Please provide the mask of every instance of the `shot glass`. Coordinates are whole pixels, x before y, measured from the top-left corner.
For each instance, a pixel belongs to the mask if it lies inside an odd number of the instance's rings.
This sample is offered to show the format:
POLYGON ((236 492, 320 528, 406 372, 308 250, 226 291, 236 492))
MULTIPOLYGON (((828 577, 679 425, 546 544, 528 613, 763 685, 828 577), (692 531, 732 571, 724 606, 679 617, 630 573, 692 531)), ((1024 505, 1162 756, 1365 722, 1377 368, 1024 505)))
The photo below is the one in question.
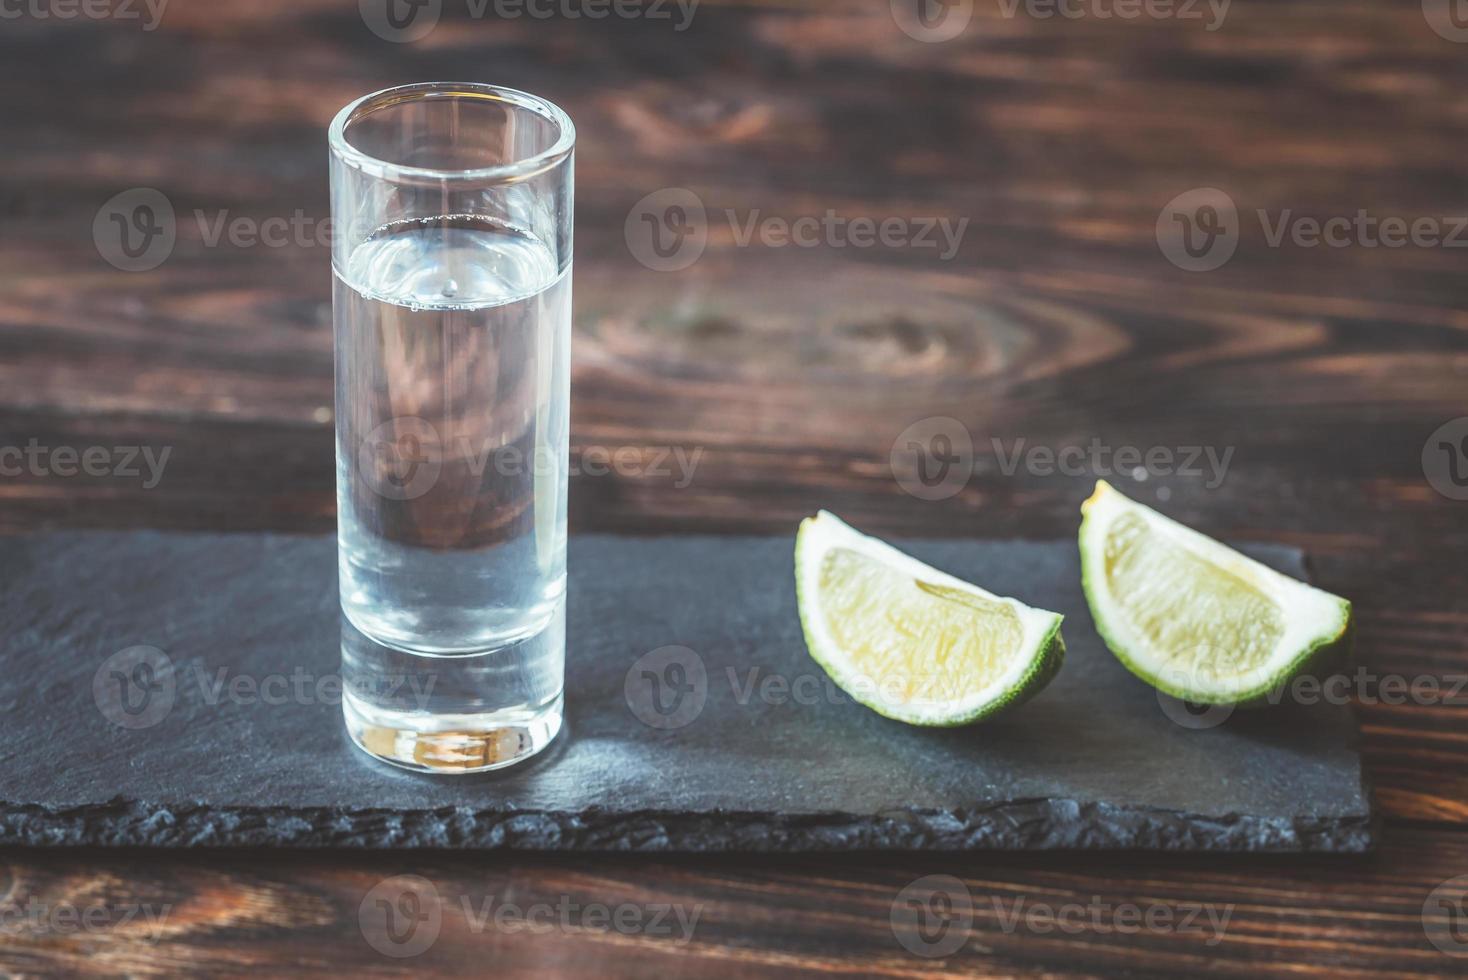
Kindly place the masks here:
POLYGON ((342 109, 330 127, 338 535, 345 720, 353 740, 371 755, 413 769, 468 772, 501 767, 531 756, 553 740, 562 725, 574 132, 570 118, 554 104, 522 92, 483 84, 423 82, 365 96, 342 109))

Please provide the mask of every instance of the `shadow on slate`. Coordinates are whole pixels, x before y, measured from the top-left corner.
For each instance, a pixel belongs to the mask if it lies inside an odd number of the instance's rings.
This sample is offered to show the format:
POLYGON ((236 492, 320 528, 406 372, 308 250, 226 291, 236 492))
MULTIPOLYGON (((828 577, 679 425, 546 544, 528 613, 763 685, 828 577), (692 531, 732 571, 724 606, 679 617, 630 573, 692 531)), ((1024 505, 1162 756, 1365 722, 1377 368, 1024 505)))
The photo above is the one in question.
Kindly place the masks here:
MULTIPOLYGON (((1349 708, 1321 704, 1236 713, 1216 729, 1187 730, 1164 715, 1156 694, 1117 664, 1096 635, 1080 589, 1075 542, 907 541, 907 550, 940 568, 1066 615, 1067 661, 1051 687, 1010 715, 970 729, 923 730, 881 718, 837 692, 805 651, 794 602, 791 538, 578 536, 570 549, 568 729, 542 757, 509 771, 478 776, 423 776, 392 769, 355 750, 342 729, 338 690, 339 643, 334 538, 269 535, 67 532, 5 539, 0 571, 5 738, 0 773, 0 844, 69 845, 527 848, 620 851, 744 851, 1085 848, 1254 851, 1364 851, 1372 845, 1372 825, 1349 708), (629 671, 642 655, 669 644, 695 650, 707 674, 701 711, 683 728, 657 729, 638 720, 630 704, 629 671), (163 650, 146 727, 120 728, 98 710, 109 656, 136 644, 163 650)), ((1247 550, 1282 571, 1302 576, 1302 556, 1291 549, 1256 547, 1247 550)))

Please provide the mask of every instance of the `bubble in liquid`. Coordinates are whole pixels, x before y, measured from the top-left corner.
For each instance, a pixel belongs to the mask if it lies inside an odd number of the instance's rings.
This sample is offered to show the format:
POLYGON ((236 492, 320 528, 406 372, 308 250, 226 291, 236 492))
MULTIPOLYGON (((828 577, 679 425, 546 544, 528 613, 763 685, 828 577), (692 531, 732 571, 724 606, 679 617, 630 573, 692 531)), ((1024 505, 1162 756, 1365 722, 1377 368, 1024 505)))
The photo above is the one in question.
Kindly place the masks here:
POLYGON ((445 282, 441 291, 441 295, 446 298, 452 298, 456 296, 459 290, 459 286, 455 280, 451 278, 445 282))

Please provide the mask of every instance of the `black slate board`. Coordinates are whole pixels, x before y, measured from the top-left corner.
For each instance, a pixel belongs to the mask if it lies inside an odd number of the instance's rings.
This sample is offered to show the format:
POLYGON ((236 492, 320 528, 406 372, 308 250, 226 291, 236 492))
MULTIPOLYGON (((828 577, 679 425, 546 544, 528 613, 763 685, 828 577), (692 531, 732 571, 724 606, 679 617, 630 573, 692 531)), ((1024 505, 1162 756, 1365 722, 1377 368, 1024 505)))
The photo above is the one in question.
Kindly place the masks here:
MULTIPOLYGON (((266 535, 69 532, 0 539, 0 718, 0 843, 43 845, 410 847, 721 851, 1130 847, 1175 850, 1365 851, 1372 845, 1372 825, 1348 708, 1321 705, 1236 713, 1216 729, 1187 730, 1166 717, 1154 692, 1124 671, 1099 643, 1080 590, 1075 542, 909 542, 908 550, 943 569, 1064 614, 1069 653, 1062 673, 1043 694, 1009 715, 975 728, 925 731, 887 720, 828 691, 822 673, 805 652, 794 604, 790 538, 573 538, 570 553, 568 729, 542 756, 511 770, 477 776, 422 776, 376 763, 349 744, 330 682, 340 654, 333 539, 266 535), (706 696, 696 718, 678 729, 651 728, 634 716, 626 688, 629 669, 644 654, 671 644, 696 651, 706 670, 706 696), (149 727, 122 728, 105 718, 93 689, 107 658, 135 644, 158 647, 171 663, 172 705, 149 727), (329 678, 303 696, 210 696, 213 683, 236 676, 329 678), (797 685, 800 697, 761 696, 759 684, 773 674, 797 685)), ((1250 548, 1263 561, 1300 576, 1301 555, 1282 548, 1250 548)))

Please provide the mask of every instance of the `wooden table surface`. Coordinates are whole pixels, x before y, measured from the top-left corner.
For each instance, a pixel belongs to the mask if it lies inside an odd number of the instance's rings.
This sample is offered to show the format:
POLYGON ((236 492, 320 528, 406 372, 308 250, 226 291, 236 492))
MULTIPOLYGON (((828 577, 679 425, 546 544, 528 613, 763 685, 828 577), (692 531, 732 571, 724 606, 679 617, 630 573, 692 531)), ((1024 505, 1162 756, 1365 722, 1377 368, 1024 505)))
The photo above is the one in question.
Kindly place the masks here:
POLYGON ((25 464, 0 477, 0 528, 85 527, 331 531, 334 522, 329 257, 317 234, 328 211, 324 129, 338 107, 368 90, 428 77, 493 81, 547 95, 578 122, 572 531, 783 533, 821 506, 881 534, 1069 537, 1097 467, 1005 466, 1017 446, 1232 450, 1222 482, 1158 465, 1123 487, 1212 534, 1306 547, 1324 586, 1356 601, 1363 682, 1355 685, 1367 769, 1384 822, 1380 852, 1365 858, 1049 855, 685 859, 484 854, 6 851, 0 965, 13 973, 247 974, 762 975, 1424 975, 1468 970, 1468 924, 1430 896, 1468 865, 1468 691, 1452 698, 1468 669, 1468 502, 1452 499, 1464 430, 1438 427, 1468 414, 1468 288, 1462 252, 1428 239, 1384 245, 1357 213, 1450 238, 1468 207, 1468 35, 1437 1, 1237 0, 1225 15, 1120 17, 1111 0, 1073 0, 1058 17, 1043 4, 982 0, 914 20, 882 1, 703 0, 683 31, 675 6, 605 20, 483 16, 452 0, 426 38, 402 44, 374 35, 351 1, 169 2, 154 30, 141 2, 65 19, 67 0, 34 0, 0 25, 0 446, 168 448, 162 479, 25 464), (926 874, 956 875, 971 898, 972 922, 959 950, 938 958, 910 953, 891 923, 901 889, 926 874), (373 886, 399 873, 425 876, 441 899, 438 939, 413 958, 390 957, 359 914, 373 886), (107 201, 136 187, 160 190, 175 211, 176 244, 157 268, 131 273, 109 263, 107 201), (582 908, 537 931, 477 919, 486 899, 529 907, 675 908, 699 916, 693 934, 609 926, 582 908), (955 418, 974 443, 936 493, 925 493, 892 447, 911 424, 955 418), (1191 271, 1165 231, 1212 218, 1182 193, 1214 187, 1236 206, 1232 257, 1212 271, 1191 271), (655 270, 643 212, 674 226, 663 190, 682 187, 705 206, 706 249, 686 269, 655 270), (810 248, 743 232, 830 211, 838 218, 896 219, 891 240, 862 246, 823 228, 810 248), (1229 910, 1227 929, 1128 927, 1113 910, 1229 910), (955 253, 925 245, 919 218, 968 219, 955 253), (91 928, 12 914, 29 899, 45 910, 102 908, 91 928), (1443 686, 1394 705, 1382 682, 1396 676, 1443 686), (691 481, 656 460, 677 448, 698 461, 691 481), (1311 243, 1310 222, 1340 216, 1333 244, 1311 243), (253 242, 270 217, 305 230, 253 242), (1103 910, 1054 924, 1070 904, 1103 910), (213 234, 238 218, 245 235, 213 234))

